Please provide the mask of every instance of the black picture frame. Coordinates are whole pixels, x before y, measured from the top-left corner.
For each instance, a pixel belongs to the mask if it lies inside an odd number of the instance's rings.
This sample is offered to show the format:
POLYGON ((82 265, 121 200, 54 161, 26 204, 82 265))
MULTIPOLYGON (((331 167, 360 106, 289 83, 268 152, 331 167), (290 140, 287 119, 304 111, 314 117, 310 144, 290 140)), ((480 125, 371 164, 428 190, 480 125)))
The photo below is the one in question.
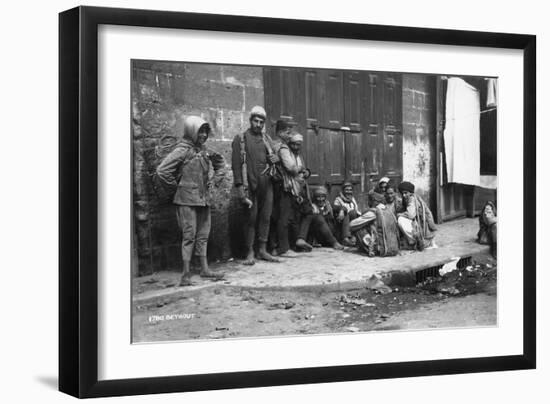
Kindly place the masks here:
POLYGON ((80 398, 206 390, 345 381, 525 369, 536 368, 536 209, 536 198, 536 36, 527 35, 313 21, 159 11, 86 7, 78 7, 59 14, 59 251, 59 390, 80 398), (98 105, 98 28, 100 24, 164 28, 204 30, 398 42, 516 49, 523 50, 524 71, 523 84, 523 149, 524 202, 532 207, 523 211, 523 249, 524 253, 523 282, 523 354, 508 356, 290 369, 98 381, 98 105))

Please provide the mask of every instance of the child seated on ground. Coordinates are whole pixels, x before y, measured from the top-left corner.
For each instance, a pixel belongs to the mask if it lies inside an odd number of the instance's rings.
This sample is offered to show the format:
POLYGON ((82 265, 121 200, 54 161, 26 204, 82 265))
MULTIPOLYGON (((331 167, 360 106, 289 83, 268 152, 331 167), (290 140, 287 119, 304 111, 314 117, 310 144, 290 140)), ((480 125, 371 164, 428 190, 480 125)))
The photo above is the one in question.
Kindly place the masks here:
POLYGON ((362 215, 359 210, 357 202, 353 195, 353 185, 351 182, 347 182, 342 185, 342 190, 334 201, 334 214, 336 219, 337 229, 343 245, 350 246, 355 246, 355 237, 352 236, 350 229, 350 222, 362 215))

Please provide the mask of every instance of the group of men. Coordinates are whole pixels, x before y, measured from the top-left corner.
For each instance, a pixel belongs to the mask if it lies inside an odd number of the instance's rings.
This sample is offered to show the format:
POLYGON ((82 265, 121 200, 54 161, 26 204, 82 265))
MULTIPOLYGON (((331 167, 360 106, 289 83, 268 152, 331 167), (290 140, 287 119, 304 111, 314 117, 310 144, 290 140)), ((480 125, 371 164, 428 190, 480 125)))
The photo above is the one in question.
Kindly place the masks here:
MULTIPOLYGON (((396 198, 395 188, 386 177, 381 178, 378 186, 368 194, 369 209, 362 214, 353 195, 353 184, 345 183, 332 205, 328 200, 327 188, 320 186, 310 191, 306 180, 310 174, 300 153, 304 136, 294 131, 292 124, 281 120, 277 121, 273 138, 266 133, 266 112, 260 105, 250 110, 248 130, 234 137, 232 144, 232 167, 235 190, 246 213, 245 237, 246 253, 244 264, 253 265, 257 259, 279 263, 279 257, 291 258, 298 255, 296 251, 311 251, 314 245, 322 245, 341 250, 346 246, 356 245, 365 249, 371 256, 376 252, 370 249, 378 236, 385 241, 390 239, 392 229, 400 243, 400 247, 422 249, 432 245, 434 226, 432 214, 424 201, 414 193, 414 185, 405 181, 398 186, 402 199, 396 198), (377 230, 374 223, 382 226, 377 230)), ((210 125, 198 116, 183 117, 183 138, 158 166, 156 178, 160 187, 172 193, 183 238, 182 245, 183 270, 180 286, 190 285, 190 264, 193 254, 199 257, 202 277, 218 279, 223 276, 209 269, 206 254, 210 225, 209 193, 210 189, 209 173, 211 168, 216 172, 226 166, 222 154, 206 150, 205 143, 212 131, 210 125)), ((388 255, 388 248, 380 242, 379 255, 388 255)))

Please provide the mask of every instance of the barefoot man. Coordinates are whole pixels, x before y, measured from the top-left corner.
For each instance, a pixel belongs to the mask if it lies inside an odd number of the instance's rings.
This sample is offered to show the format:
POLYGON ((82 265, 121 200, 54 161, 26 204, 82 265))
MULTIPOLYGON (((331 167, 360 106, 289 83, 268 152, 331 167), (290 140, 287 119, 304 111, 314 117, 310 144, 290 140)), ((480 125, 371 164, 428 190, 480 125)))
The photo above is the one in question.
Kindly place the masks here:
POLYGON ((255 264, 254 245, 256 237, 258 242, 258 258, 272 262, 278 262, 278 260, 267 252, 267 246, 273 203, 273 184, 268 169, 270 164, 275 164, 279 159, 273 151, 273 140, 263 131, 267 112, 260 106, 256 106, 251 109, 249 120, 251 126, 242 134, 235 136, 232 145, 232 166, 235 186, 240 199, 246 207, 248 215, 247 219, 246 238, 247 256, 243 264, 250 265, 255 264))

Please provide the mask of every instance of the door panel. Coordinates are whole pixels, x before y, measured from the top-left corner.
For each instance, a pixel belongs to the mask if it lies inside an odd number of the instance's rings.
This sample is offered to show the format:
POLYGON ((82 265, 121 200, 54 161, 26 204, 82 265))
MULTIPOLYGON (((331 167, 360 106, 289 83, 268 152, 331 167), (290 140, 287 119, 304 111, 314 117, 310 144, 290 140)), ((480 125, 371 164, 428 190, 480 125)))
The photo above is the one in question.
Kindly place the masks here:
POLYGON ((318 143, 323 152, 320 170, 321 176, 320 180, 329 184, 343 183, 345 176, 345 154, 344 139, 341 133, 340 129, 343 125, 344 116, 343 95, 343 88, 342 71, 322 70, 317 73, 318 80, 316 84, 318 99, 309 100, 309 104, 317 104, 317 109, 320 113, 318 119, 318 126, 316 138, 311 140, 318 143))
POLYGON ((361 87, 361 74, 358 72, 344 72, 344 107, 345 116, 344 120, 345 126, 350 131, 344 131, 344 143, 346 152, 345 169, 346 179, 355 183, 359 183, 361 181, 364 164, 364 152, 363 145, 367 143, 363 141, 364 136, 361 113, 364 109, 364 104, 362 95, 363 91, 361 87))
POLYGON ((384 79, 383 103, 384 107, 383 116, 384 114, 383 144, 382 149, 383 153, 382 166, 382 170, 385 175, 391 178, 400 178, 402 171, 402 128, 401 105, 402 94, 401 89, 400 77, 390 74, 386 74, 384 79))

